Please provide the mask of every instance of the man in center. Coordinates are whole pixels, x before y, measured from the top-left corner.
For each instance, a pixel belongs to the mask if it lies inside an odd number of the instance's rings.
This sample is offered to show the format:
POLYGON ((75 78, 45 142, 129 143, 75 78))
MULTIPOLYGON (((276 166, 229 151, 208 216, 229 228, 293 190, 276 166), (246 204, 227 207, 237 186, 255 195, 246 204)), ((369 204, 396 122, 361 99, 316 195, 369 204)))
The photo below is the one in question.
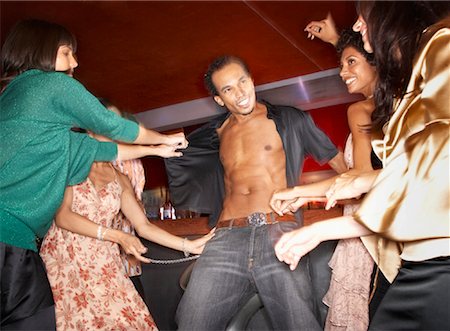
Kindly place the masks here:
MULTIPOLYGON (((281 218, 273 213, 269 205, 270 197, 275 190, 298 184, 305 157, 309 155, 321 164, 327 162, 339 173, 347 170, 342 155, 323 132, 316 127, 309 114, 292 107, 284 106, 275 106, 257 101, 253 80, 246 64, 240 58, 233 56, 223 56, 213 61, 205 75, 205 84, 217 104, 229 110, 189 135, 189 148, 183 151, 184 157, 166 162, 172 199, 176 207, 210 214, 210 226, 217 226, 215 237, 209 241, 197 262, 177 311, 179 330, 223 330, 236 313, 254 293, 258 293, 264 305, 273 328, 281 330, 322 330, 322 324, 318 307, 322 298, 314 292, 314 288, 327 287, 319 291, 324 295, 328 285, 315 283, 314 261, 301 259, 302 266, 293 271, 279 262, 274 253, 273 245, 282 233, 302 225, 301 215, 288 215, 281 218)), ((322 267, 327 269, 327 258, 322 267)))

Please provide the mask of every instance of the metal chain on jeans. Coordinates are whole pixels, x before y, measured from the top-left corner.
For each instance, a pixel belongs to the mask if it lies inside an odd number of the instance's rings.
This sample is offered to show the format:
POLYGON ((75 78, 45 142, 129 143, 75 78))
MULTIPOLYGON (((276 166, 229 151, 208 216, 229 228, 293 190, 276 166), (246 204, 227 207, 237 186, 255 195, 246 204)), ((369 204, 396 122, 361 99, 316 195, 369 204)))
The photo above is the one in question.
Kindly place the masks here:
POLYGON ((180 263, 194 260, 199 258, 200 255, 195 255, 191 256, 183 258, 166 260, 149 259, 150 261, 150 263, 157 264, 162 264, 164 265, 180 263))

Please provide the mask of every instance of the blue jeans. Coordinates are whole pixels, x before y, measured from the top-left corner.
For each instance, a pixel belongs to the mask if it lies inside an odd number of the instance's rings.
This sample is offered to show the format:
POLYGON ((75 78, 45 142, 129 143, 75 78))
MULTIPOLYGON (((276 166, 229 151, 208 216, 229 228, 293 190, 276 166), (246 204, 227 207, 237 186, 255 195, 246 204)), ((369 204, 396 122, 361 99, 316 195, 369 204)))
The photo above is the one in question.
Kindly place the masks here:
POLYGON ((282 222, 272 225, 265 225, 257 227, 229 228, 221 228, 217 230, 214 238, 208 242, 192 273, 188 286, 178 307, 177 314, 179 330, 224 330, 231 319, 253 293, 258 292, 274 329, 281 330, 322 330, 316 316, 316 304, 314 300, 309 269, 309 256, 304 257, 295 271, 290 271, 287 265, 278 261, 274 253, 273 242, 269 233, 278 230, 289 231, 297 226, 292 222, 282 222))

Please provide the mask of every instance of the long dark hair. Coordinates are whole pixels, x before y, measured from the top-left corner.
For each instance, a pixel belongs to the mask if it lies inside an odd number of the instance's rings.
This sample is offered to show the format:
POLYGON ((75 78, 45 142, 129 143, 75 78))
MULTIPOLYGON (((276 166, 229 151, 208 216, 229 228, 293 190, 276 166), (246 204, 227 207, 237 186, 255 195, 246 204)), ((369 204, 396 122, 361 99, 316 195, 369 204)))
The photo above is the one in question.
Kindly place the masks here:
POLYGON ((1 77, 2 85, 8 82, 16 76, 30 69, 39 69, 45 71, 54 71, 57 53, 59 46, 64 45, 71 46, 74 53, 76 50, 76 39, 67 29, 62 26, 57 24, 35 19, 28 19, 19 22, 12 28, 5 41, 2 47, 1 54, 1 77))
POLYGON ((429 26, 435 23, 449 13, 449 2, 413 1, 358 1, 357 6, 357 12, 363 17, 367 24, 369 40, 372 46, 379 79, 374 94, 376 108, 372 114, 373 129, 380 129, 389 119, 392 114, 394 99, 405 97, 410 91, 406 91, 409 80, 412 72, 413 60, 416 53, 422 32, 429 26))

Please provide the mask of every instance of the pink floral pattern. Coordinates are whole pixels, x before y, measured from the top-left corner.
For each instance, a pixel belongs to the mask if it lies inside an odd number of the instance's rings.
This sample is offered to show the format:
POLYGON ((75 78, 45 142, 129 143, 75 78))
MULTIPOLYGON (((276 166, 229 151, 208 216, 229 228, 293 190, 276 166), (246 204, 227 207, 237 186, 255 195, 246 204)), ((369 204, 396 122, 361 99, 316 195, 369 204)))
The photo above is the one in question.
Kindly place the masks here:
MULTIPOLYGON (((120 256, 119 245, 108 241, 102 241, 70 232, 62 229, 53 224, 43 242, 40 253, 45 264, 55 300, 57 330, 158 330, 145 304, 127 275, 120 256)), ((121 186, 116 180, 109 183, 97 191, 89 179, 73 188, 73 197, 72 210, 105 227, 111 227, 114 219, 120 208, 121 186)))
MULTIPOLYGON (((142 194, 145 184, 145 174, 142 161, 138 159, 132 159, 134 160, 120 161, 115 161, 112 163, 114 167, 128 177, 134 189, 136 197, 138 201, 142 201, 142 194)), ((129 277, 141 275, 142 271, 141 264, 133 255, 127 255, 121 248, 121 257, 129 277)), ((113 221, 113 228, 121 230, 128 233, 135 234, 134 228, 130 222, 120 210, 119 212, 115 217, 113 221)))

